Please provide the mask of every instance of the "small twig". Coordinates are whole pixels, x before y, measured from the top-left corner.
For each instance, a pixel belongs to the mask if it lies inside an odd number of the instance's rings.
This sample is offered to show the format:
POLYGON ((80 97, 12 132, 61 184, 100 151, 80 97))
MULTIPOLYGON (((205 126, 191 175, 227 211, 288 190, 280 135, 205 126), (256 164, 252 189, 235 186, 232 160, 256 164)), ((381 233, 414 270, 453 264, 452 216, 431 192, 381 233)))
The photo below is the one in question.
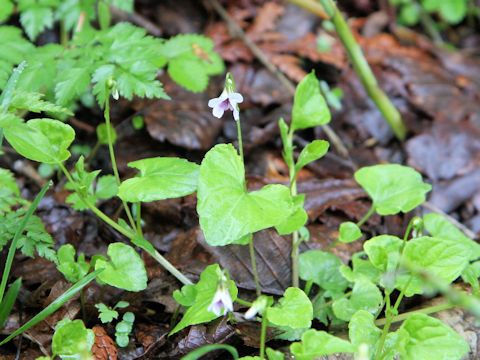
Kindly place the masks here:
POLYGON ((451 216, 446 213, 442 210, 431 203, 429 202, 424 202, 422 205, 423 207, 440 215, 444 217, 449 221, 462 230, 468 237, 472 239, 476 239, 477 236, 475 232, 470 229, 451 216))
MULTIPOLYGON (((295 86, 269 59, 265 54, 246 34, 236 22, 232 19, 228 13, 218 1, 219 0, 208 0, 208 1, 214 9, 227 24, 232 35, 242 40, 262 65, 268 69, 280 82, 289 93, 293 96, 295 93, 295 86)), ((321 127, 325 130, 325 133, 331 142, 340 154, 345 157, 348 157, 348 150, 340 138, 328 124, 321 127)))

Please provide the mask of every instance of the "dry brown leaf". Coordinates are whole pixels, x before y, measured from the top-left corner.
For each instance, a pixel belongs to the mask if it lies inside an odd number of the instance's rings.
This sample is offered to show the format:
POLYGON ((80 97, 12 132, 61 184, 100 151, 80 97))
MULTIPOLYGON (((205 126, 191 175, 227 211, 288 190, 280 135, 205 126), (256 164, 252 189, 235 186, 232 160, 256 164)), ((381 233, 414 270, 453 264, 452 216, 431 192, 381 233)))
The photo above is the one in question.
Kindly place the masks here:
POLYGON ((97 325, 93 327, 93 331, 95 335, 95 340, 94 344, 92 348, 92 353, 95 360, 117 360, 117 349, 114 342, 102 326, 97 325))

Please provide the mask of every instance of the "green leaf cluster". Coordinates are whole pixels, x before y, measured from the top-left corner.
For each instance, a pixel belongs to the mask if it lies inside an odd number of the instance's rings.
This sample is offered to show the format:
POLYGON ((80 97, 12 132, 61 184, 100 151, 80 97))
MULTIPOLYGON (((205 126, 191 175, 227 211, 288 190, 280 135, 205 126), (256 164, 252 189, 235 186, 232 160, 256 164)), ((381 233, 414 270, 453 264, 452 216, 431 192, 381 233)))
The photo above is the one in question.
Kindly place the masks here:
POLYGON ((118 188, 115 177, 113 175, 97 176, 101 173, 99 170, 88 172, 85 168, 84 159, 81 155, 75 166, 75 170, 72 174, 73 184, 70 180, 65 184, 64 188, 75 191, 66 198, 67 202, 71 204, 74 209, 79 210, 84 210, 88 209, 88 205, 85 203, 95 204, 100 200, 106 200, 116 196, 118 192, 118 188))
MULTIPOLYGON (((390 0, 391 3, 398 8, 399 14, 398 12, 399 21, 405 25, 412 26, 416 25, 420 22, 423 12, 431 14, 438 14, 443 21, 451 25, 455 25, 463 21, 468 13, 469 4, 468 0, 422 0, 418 1, 410 0, 390 0)), ((439 26, 439 24, 434 23, 433 26, 439 26)))
MULTIPOLYGON (((32 215, 29 219, 24 230, 24 232, 20 237, 18 243, 18 248, 25 256, 33 257, 35 253, 51 261, 56 261, 56 254, 53 248, 54 242, 52 238, 45 228, 41 220, 38 216, 32 215)), ((25 209, 20 209, 13 212, 9 212, 0 217, 0 250, 13 239, 16 230, 25 215, 25 209)))
POLYGON ((13 206, 24 202, 20 195, 20 191, 13 175, 12 172, 6 169, 0 168, 0 215, 2 216, 6 213, 10 212, 13 206))
POLYGON ((129 342, 129 336, 133 328, 133 324, 135 319, 135 315, 131 312, 126 312, 123 316, 122 320, 117 324, 115 328, 115 332, 116 342, 118 346, 123 347, 127 347, 129 342))

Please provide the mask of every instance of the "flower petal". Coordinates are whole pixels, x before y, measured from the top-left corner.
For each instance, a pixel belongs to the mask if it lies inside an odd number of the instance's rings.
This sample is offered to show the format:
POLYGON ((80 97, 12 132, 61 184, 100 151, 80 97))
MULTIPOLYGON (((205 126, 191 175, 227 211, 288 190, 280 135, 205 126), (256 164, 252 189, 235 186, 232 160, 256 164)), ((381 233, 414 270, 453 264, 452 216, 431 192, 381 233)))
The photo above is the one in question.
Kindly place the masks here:
POLYGON ((214 108, 215 106, 223 101, 220 97, 216 98, 213 98, 208 101, 208 105, 209 107, 214 108))
POLYGON ((233 92, 229 94, 228 97, 231 103, 242 103, 243 101, 243 96, 239 93, 233 92))
POLYGON ((223 115, 226 109, 227 107, 228 109, 228 104, 227 106, 223 103, 225 102, 220 102, 213 108, 212 112, 213 116, 218 117, 216 118, 221 118, 223 115))
POLYGON ((238 107, 236 104, 233 109, 233 116, 235 121, 239 121, 239 112, 238 107))

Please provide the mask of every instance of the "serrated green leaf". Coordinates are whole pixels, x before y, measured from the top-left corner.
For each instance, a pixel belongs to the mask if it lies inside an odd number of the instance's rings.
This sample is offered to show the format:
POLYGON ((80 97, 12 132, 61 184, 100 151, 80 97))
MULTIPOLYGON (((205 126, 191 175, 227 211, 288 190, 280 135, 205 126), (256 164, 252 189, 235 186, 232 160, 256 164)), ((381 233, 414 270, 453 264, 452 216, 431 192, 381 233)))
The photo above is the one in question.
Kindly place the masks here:
MULTIPOLYGON (((194 302, 185 313, 182 319, 173 329, 170 334, 173 334, 183 329, 188 326, 209 322, 219 316, 208 310, 208 309, 216 293, 219 280, 219 276, 220 268, 218 264, 208 266, 201 274, 199 282, 195 284, 196 296, 194 302)), ((233 280, 228 280, 227 285, 232 301, 236 301, 238 290, 233 280)))
POLYGON ((320 85, 314 73, 312 72, 303 79, 297 86, 294 98, 294 102, 292 112, 292 120, 291 127, 295 130, 308 128, 327 124, 331 120, 331 115, 327 105, 323 97, 320 92, 320 85))
POLYGON ((206 241, 213 246, 220 246, 233 243, 250 236, 254 232, 281 224, 295 211, 294 203, 288 187, 281 185, 268 185, 257 191, 247 192, 245 184, 245 172, 243 163, 239 155, 231 144, 220 144, 211 149, 205 156, 200 167, 197 198, 197 210, 200 220, 200 224, 205 236, 206 241))
POLYGON ((412 168, 396 164, 384 164, 372 166, 364 167, 356 171, 354 175, 355 179, 369 195, 373 202, 376 212, 381 215, 392 215, 401 212, 405 213, 410 211, 421 204, 425 201, 426 193, 431 190, 431 185, 424 183, 420 174, 412 168))
POLYGON ((347 341, 331 335, 324 331, 319 331, 312 329, 310 329, 303 334, 301 343, 294 343, 290 345, 290 350, 295 357, 296 360, 314 360, 326 355, 329 355, 339 353, 353 353, 355 350, 354 346, 347 341))
POLYGON ((354 285, 350 296, 348 299, 344 297, 333 302, 332 307, 334 314, 340 319, 347 321, 349 321, 356 312, 360 310, 364 310, 370 313, 375 314, 383 304, 383 298, 381 292, 373 283, 365 279, 359 279, 354 285))
POLYGON ((54 19, 53 8, 57 3, 56 1, 40 0, 19 0, 20 21, 28 36, 31 40, 35 40, 41 32, 52 27, 54 19))
POLYGON ((72 102, 88 90, 90 83, 90 69, 87 67, 82 67, 80 68, 71 68, 68 72, 64 72, 60 74, 55 87, 55 95, 57 103, 61 105, 66 105, 72 102))
POLYGON ((16 90, 13 95, 9 108, 9 111, 24 110, 36 113, 45 112, 53 115, 60 116, 70 116, 74 114, 68 109, 50 102, 43 100, 43 95, 39 93, 16 90))
POLYGON ((309 250, 299 255, 299 274, 301 279, 305 281, 312 281, 323 289, 337 292, 341 292, 348 287, 348 283, 342 275, 339 270, 342 263, 338 257, 330 253, 317 250, 309 250))
POLYGON ((346 243, 350 243, 355 241, 361 238, 362 234, 362 233, 358 225, 352 222, 344 222, 340 224, 339 232, 339 236, 338 240, 341 242, 346 243))
POLYGON ((95 270, 104 269, 97 278, 106 284, 130 291, 139 291, 144 290, 147 286, 147 274, 143 261, 136 251, 132 247, 122 243, 114 243, 109 245, 107 253, 109 258, 109 260, 98 259, 95 264, 95 270))
POLYGON ((295 166, 295 171, 297 172, 301 170, 305 166, 310 163, 319 159, 325 155, 329 149, 329 145, 328 141, 322 140, 314 140, 314 141, 306 145, 302 150, 298 158, 297 162, 295 166))
POLYGON ((92 330, 86 328, 82 320, 73 320, 73 321, 65 319, 58 323, 52 339, 52 351, 54 356, 58 356, 63 359, 74 358, 82 359, 91 356, 91 349, 94 343, 95 336, 92 330))
POLYGON ((95 305, 99 312, 99 319, 100 319, 102 323, 108 323, 112 321, 113 319, 117 319, 119 315, 117 311, 109 307, 102 303, 100 303, 95 305))
POLYGON ((301 289, 291 287, 287 289, 277 305, 273 307, 267 308, 266 314, 268 321, 274 325, 282 327, 283 326, 287 326, 294 329, 299 329, 308 328, 311 326, 311 322, 313 318, 313 309, 312 304, 309 298, 301 289))
POLYGON ((388 235, 380 235, 368 240, 364 244, 364 249, 368 256, 371 263, 378 269, 384 272, 394 271, 399 264, 400 258, 400 250, 402 246, 402 240, 396 236, 388 235))
POLYGON ((194 59, 180 57, 170 60, 168 67, 168 73, 173 80, 188 90, 195 92, 200 92, 205 90, 208 84, 208 76, 203 66, 199 62, 194 59))
POLYGON ((20 124, 4 129, 4 133, 5 137, 12 147, 21 155, 31 160, 51 164, 56 164, 61 163, 69 158, 71 154, 68 150, 68 148, 75 138, 75 133, 72 127, 59 121, 51 119, 33 119, 24 124, 20 124))
POLYGON ((399 347, 401 360, 429 360, 433 359, 444 360, 460 360, 469 351, 469 347, 465 340, 457 333, 452 329, 439 320, 423 314, 412 314, 403 323, 400 329, 408 333, 408 340, 404 347, 399 347))
POLYGON ((128 164, 130 167, 138 169, 140 172, 139 176, 127 180, 122 183, 119 188, 119 196, 122 200, 130 202, 148 202, 172 198, 181 197, 192 193, 196 190, 197 186, 199 166, 184 159, 171 157, 158 157, 134 161, 128 164))
POLYGON ((21 29, 13 26, 0 26, 0 39, 2 39, 0 57, 0 89, 3 89, 10 75, 14 65, 21 63, 26 57, 30 53, 35 49, 33 45, 23 37, 21 29))

